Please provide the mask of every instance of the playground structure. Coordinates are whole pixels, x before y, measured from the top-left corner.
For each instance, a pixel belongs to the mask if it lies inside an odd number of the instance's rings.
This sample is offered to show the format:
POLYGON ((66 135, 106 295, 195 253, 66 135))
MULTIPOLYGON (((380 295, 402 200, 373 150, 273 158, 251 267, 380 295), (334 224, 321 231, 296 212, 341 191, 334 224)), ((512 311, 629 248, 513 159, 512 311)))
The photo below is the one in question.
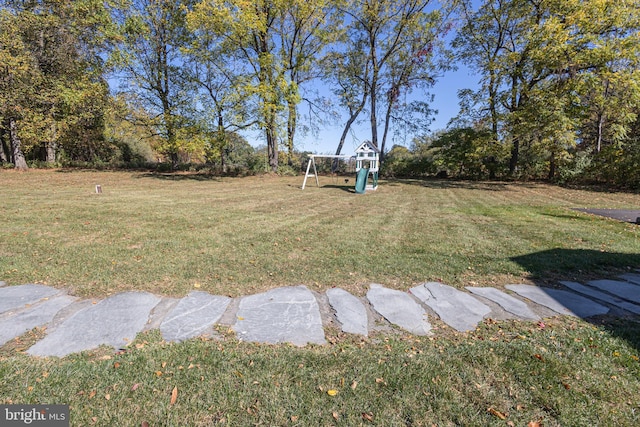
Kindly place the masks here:
POLYGON ((370 142, 366 141, 355 150, 355 155, 309 155, 309 159, 302 187, 303 191, 306 186, 308 177, 315 177, 316 185, 320 187, 316 163, 316 158, 327 158, 349 160, 354 159, 356 176, 355 193, 362 194, 369 190, 376 190, 378 185, 379 161, 379 156, 380 152, 376 146, 370 142), (371 174, 371 181, 369 184, 369 177, 371 174), (313 173, 310 172, 313 167, 313 173))

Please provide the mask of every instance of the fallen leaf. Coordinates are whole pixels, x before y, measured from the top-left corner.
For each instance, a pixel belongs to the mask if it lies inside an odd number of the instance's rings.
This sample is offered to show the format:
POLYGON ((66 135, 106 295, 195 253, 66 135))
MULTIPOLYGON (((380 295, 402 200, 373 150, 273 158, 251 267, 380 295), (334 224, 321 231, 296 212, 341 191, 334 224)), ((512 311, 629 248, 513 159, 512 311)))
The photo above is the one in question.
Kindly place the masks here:
POLYGON ((161 367, 164 368, 166 367, 167 363, 168 362, 162 362, 161 367))
POLYGON ((172 391, 171 396, 170 405, 174 405, 175 404, 177 400, 178 392, 177 386, 175 386, 172 391))
POLYGON ((362 414, 362 418, 367 421, 373 422, 373 414, 363 412, 362 414))
POLYGON ((330 396, 336 396, 338 394, 338 390, 332 389, 328 390, 327 389, 327 394, 330 396))
POLYGON ((503 420, 504 420, 508 417, 505 414, 500 412, 493 408, 488 408, 488 412, 497 417, 503 420))
POLYGON ((542 424, 540 422, 534 421, 532 421, 527 424, 527 427, 542 427, 542 424))
POLYGON ((562 384, 566 390, 569 390, 571 388, 570 384, 563 382, 562 383, 562 384))
POLYGON ((535 354, 534 357, 539 360, 543 360, 543 357, 539 354, 535 354))
POLYGON ((119 368, 121 365, 119 362, 115 362, 114 365, 113 365, 115 369, 119 368))
POLYGON ((351 387, 350 385, 351 389, 355 390, 358 385, 358 382, 354 380, 351 385, 351 387))
POLYGON ((138 389, 140 385, 140 383, 136 383, 131 387, 131 391, 134 391, 138 389))
POLYGON ((89 399, 93 399, 91 398, 95 397, 96 393, 95 389, 94 391, 93 389, 89 394, 89 399))
POLYGON ((106 393, 108 394, 105 394, 105 398, 106 400, 110 400, 110 394, 106 393))
POLYGON ((141 424, 141 427, 149 427, 149 423, 145 421, 144 420, 141 424))
POLYGON ((333 413, 332 411, 332 417, 336 420, 340 419, 339 418, 339 414, 338 413, 334 411, 333 413))
POLYGON ((291 416, 290 418, 292 422, 297 422, 299 418, 298 416, 291 416))

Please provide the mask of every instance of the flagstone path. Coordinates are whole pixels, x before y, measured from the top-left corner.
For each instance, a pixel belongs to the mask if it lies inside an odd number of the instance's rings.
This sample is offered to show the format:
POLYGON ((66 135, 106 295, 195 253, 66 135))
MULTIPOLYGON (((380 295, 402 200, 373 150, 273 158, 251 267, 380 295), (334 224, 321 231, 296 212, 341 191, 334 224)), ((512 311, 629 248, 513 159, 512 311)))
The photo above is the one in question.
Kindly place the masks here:
POLYGON ((298 346, 326 343, 325 328, 335 326, 347 333, 366 336, 373 331, 403 330, 416 335, 434 334, 430 319, 438 319, 455 330, 463 332, 473 330, 485 318, 531 321, 558 315, 577 316, 583 318, 606 314, 619 316, 640 315, 640 273, 627 273, 614 280, 596 280, 585 283, 561 282, 558 289, 519 284, 507 285, 504 290, 484 287, 468 287, 462 291, 441 283, 429 282, 412 288, 407 292, 390 289, 378 284, 372 284, 365 297, 357 297, 342 289, 335 288, 321 294, 302 286, 276 288, 263 293, 233 299, 196 290, 181 299, 163 297, 144 292, 125 292, 99 300, 81 300, 55 288, 33 284, 9 286, 0 281, 0 346, 35 328, 44 328, 45 336, 26 351, 29 355, 42 357, 59 357, 96 348, 101 345, 123 348, 133 341, 138 333, 157 328, 165 340, 177 342, 200 336, 216 336, 215 325, 225 325, 234 331, 239 340, 264 343, 291 343, 298 346))

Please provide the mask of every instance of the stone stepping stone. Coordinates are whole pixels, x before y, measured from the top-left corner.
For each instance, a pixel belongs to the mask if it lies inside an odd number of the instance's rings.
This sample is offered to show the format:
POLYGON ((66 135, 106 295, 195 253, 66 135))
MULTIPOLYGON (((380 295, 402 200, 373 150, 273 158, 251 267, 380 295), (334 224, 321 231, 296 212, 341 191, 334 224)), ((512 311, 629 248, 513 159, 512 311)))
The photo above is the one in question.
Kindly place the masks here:
POLYGON ((595 280, 587 282, 587 285, 636 303, 640 303, 640 286, 625 281, 607 280, 595 280))
POLYGON ((442 321, 458 331, 462 332, 475 329, 477 325, 485 316, 491 312, 490 308, 469 294, 458 290, 450 286, 435 282, 429 282, 410 289, 410 292, 436 312, 442 321))
POLYGON ((160 301, 160 297, 144 292, 126 292, 110 297, 79 311, 64 321, 53 331, 26 352, 35 356, 54 356, 63 357, 69 354, 96 348, 102 345, 109 345, 115 348, 123 348, 135 339, 136 335, 142 331, 148 320, 150 312, 160 301))
POLYGON ((303 346, 308 343, 322 344, 326 343, 319 306, 313 293, 303 286, 278 288, 262 293, 244 297, 239 304, 236 323, 233 327, 239 340, 244 341, 268 343, 276 344, 277 343, 288 342, 298 346, 303 346))
POLYGON ((400 291, 389 289, 377 284, 372 284, 366 296, 376 311, 391 323, 400 327, 415 335, 425 336, 431 334, 431 326, 427 319, 427 313, 408 293, 400 291))
POLYGON ((541 318, 531 310, 528 305, 521 300, 510 295, 495 288, 489 287, 467 287, 465 288, 474 294, 488 299, 496 303, 506 311, 519 317, 525 319, 534 320, 538 320, 541 318))
POLYGON ((177 342, 198 336, 203 335, 220 319, 231 302, 231 298, 222 296, 215 296, 206 292, 198 291, 194 291, 184 298, 182 298, 174 308, 169 312, 160 326, 160 330, 164 340, 177 342))
POLYGON ((35 328, 44 326, 53 320, 56 315, 60 310, 74 302, 77 298, 67 295, 63 295, 56 297, 50 298, 27 309, 1 319, 0 322, 0 346, 13 339, 35 328))
POLYGON ((348 292, 340 288, 331 288, 326 293, 330 304, 335 311, 337 319, 341 324, 343 332, 368 336, 368 318, 366 309, 364 305, 359 299, 348 292))
POLYGON ((14 309, 18 309, 27 305, 36 303, 45 298, 60 294, 61 291, 48 286, 32 284, 4 287, 0 288, 0 314, 14 309))
POLYGON ((506 288, 536 303, 544 306, 560 314, 574 316, 584 318, 607 313, 610 309, 592 300, 569 291, 519 284, 517 285, 507 285, 506 288))
POLYGON ((621 279, 625 280, 634 284, 640 285, 640 274, 631 273, 627 273, 619 276, 621 279))
POLYGON ((640 306, 613 296, 610 294, 599 291, 595 289, 576 282, 566 281, 561 281, 560 283, 574 291, 579 293, 605 302, 621 308, 636 314, 640 314, 640 306))

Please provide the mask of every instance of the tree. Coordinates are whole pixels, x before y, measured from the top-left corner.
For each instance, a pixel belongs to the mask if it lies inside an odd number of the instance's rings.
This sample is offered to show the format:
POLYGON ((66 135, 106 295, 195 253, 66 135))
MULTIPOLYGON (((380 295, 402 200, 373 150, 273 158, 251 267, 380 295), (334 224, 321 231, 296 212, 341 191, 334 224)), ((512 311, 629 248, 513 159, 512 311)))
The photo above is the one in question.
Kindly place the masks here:
POLYGON ((476 12, 472 12, 468 3, 462 10, 463 26, 454 44, 461 58, 469 61, 481 75, 481 90, 473 98, 489 118, 494 138, 511 145, 510 173, 515 174, 520 164, 522 148, 546 154, 549 165, 549 177, 554 177, 557 158, 565 156, 580 140, 579 122, 585 117, 595 118, 598 142, 602 140, 604 124, 608 122, 610 131, 622 135, 620 131, 633 120, 632 103, 618 103, 616 110, 603 107, 617 105, 611 96, 610 82, 622 83, 618 86, 630 88, 638 58, 638 32, 639 12, 634 2, 606 0, 553 0, 537 2, 526 0, 490 0, 484 2, 476 12), (618 116, 613 119, 608 113, 618 116))
POLYGON ((0 141, 2 146, 3 157, 12 162, 16 169, 24 170, 28 168, 22 149, 22 144, 18 134, 18 121, 22 116, 23 106, 31 93, 29 82, 38 77, 33 59, 22 40, 18 19, 3 8, 0 12, 0 123, 4 135, 8 137, 8 146, 9 150, 8 157, 4 152, 4 141, 0 141))
POLYGON ((184 74, 184 58, 181 49, 188 46, 189 36, 186 25, 186 13, 191 4, 189 0, 134 0, 114 12, 121 27, 122 41, 114 57, 117 64, 125 74, 127 85, 125 90, 133 91, 141 105, 153 114, 153 120, 148 125, 150 132, 162 136, 165 142, 161 148, 162 152, 167 155, 174 166, 178 163, 181 146, 179 131, 186 123, 192 93, 184 74))
MULTIPOLYGON (((364 41, 360 38, 356 38, 356 33, 349 44, 345 43, 346 49, 337 49, 331 53, 324 64, 329 68, 325 75, 327 80, 333 83, 332 91, 338 100, 339 105, 348 111, 348 118, 344 126, 335 154, 340 155, 347 136, 352 126, 366 106, 369 95, 369 87, 367 83, 369 79, 370 66, 364 46, 364 41)), ((337 159, 333 165, 337 168, 337 159)))
MULTIPOLYGON (((384 157, 386 137, 393 109, 396 105, 403 91, 409 92, 420 84, 427 84, 433 81, 429 71, 433 71, 431 60, 436 34, 442 19, 439 11, 428 11, 430 0, 367 0, 360 2, 349 2, 345 10, 351 22, 349 31, 350 39, 346 42, 358 46, 362 46, 366 55, 367 66, 361 68, 360 78, 366 85, 366 90, 372 143, 379 147, 384 157), (384 131, 382 140, 378 136, 379 119, 378 111, 381 106, 384 112, 384 131)), ((355 101, 350 105, 358 105, 355 101)))
POLYGON ((221 52, 247 66, 243 74, 248 77, 243 83, 242 92, 257 99, 257 113, 259 125, 265 134, 269 167, 275 172, 278 167, 278 116, 282 108, 282 101, 288 85, 284 76, 284 67, 278 56, 277 42, 278 30, 277 25, 287 5, 287 1, 258 0, 249 2, 241 0, 206 0, 197 4, 191 17, 194 27, 217 35, 220 39, 221 52))
POLYGON ((340 33, 339 26, 341 22, 341 15, 335 7, 336 1, 328 0, 319 1, 290 1, 283 11, 278 28, 281 42, 281 57, 284 65, 287 87, 284 94, 287 114, 287 135, 286 142, 290 166, 292 161, 294 148, 295 136, 298 125, 298 105, 302 99, 301 90, 303 85, 313 80, 322 77, 322 69, 320 65, 328 59, 323 57, 325 48, 336 40, 340 33))
POLYGON ((0 32, 13 39, 9 44, 3 43, 6 52, 11 51, 19 58, 22 69, 28 68, 21 79, 14 79, 20 68, 8 61, 5 70, 15 85, 10 106, 15 111, 21 111, 14 124, 27 151, 35 158, 42 157, 49 163, 55 162, 59 149, 65 148, 65 141, 75 141, 88 135, 100 134, 102 107, 106 98, 106 84, 102 78, 102 60, 100 56, 109 37, 110 19, 102 1, 93 0, 79 0, 74 2, 61 0, 23 1, 4 1, 3 18, 7 25, 3 25, 0 32))

